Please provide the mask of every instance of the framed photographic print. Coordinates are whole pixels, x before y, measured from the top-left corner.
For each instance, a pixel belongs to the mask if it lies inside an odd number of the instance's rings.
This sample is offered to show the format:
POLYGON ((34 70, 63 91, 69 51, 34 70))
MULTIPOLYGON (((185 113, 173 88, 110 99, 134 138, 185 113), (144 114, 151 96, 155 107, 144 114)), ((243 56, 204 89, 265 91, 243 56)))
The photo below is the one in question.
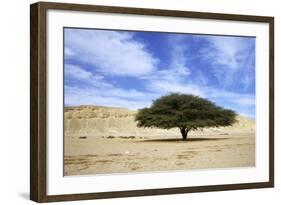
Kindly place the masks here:
POLYGON ((30 113, 31 125, 30 148, 30 198, 35 201, 44 202, 169 194, 274 187, 274 17, 210 13, 87 5, 40 2, 31 5, 30 43, 31 81, 30 92, 31 96, 30 113))

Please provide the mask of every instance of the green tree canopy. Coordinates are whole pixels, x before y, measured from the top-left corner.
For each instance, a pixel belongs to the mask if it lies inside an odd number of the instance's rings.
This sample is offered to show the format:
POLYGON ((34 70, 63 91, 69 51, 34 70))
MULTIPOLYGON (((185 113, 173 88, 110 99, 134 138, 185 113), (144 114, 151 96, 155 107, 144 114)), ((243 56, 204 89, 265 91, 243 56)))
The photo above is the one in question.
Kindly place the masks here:
POLYGON ((139 127, 154 127, 166 129, 179 128, 183 138, 183 140, 186 140, 188 132, 191 130, 195 130, 199 128, 210 127, 228 126, 232 125, 235 121, 236 114, 234 111, 220 107, 216 105, 212 102, 206 99, 194 95, 180 94, 174 93, 169 95, 161 97, 155 100, 150 108, 146 108, 140 109, 135 119, 139 127))

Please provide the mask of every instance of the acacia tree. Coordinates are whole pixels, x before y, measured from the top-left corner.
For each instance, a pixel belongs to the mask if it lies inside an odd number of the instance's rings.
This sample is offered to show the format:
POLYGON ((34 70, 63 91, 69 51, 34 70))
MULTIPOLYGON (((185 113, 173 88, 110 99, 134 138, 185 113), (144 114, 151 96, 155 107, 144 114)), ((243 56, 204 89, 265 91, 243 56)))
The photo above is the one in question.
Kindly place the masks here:
POLYGON ((150 108, 146 108, 140 109, 138 113, 135 118, 137 122, 138 127, 154 127, 166 129, 179 128, 182 136, 183 140, 186 140, 189 131, 207 127, 211 127, 228 126, 232 125, 235 121, 236 114, 234 111, 217 106, 212 102, 206 99, 194 95, 180 94, 174 93, 169 95, 161 97, 155 100, 150 108))

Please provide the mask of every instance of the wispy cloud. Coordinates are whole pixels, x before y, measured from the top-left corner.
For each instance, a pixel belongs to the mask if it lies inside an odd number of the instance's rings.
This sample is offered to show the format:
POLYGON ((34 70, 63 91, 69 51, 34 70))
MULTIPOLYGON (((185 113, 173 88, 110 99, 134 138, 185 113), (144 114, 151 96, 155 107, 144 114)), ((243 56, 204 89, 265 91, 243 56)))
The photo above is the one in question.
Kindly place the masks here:
POLYGON ((66 47, 64 49, 64 54, 66 58, 70 58, 74 56, 75 56, 75 54, 70 48, 66 47))
POLYGON ((167 81, 161 80, 158 80, 154 81, 149 83, 151 84, 148 84, 148 89, 154 92, 155 92, 159 93, 160 97, 162 95, 166 95, 173 92, 183 93, 197 95, 197 96, 206 97, 206 95, 203 89, 197 86, 198 85, 191 84, 185 83, 187 84, 176 82, 167 81))
MULTIPOLYGON (((70 105, 83 105, 90 104, 137 109, 150 106, 153 100, 161 96, 174 92, 192 94, 206 98, 221 106, 232 109, 241 114, 253 117, 255 116, 255 92, 247 90, 254 86, 255 54, 254 40, 246 38, 213 36, 198 36, 172 35, 162 44, 157 44, 154 50, 150 47, 155 39, 144 38, 140 40, 136 37, 139 33, 95 30, 70 29, 65 31, 65 104, 70 105), (158 53, 160 50, 165 52, 165 58, 158 53)), ((163 38, 163 34, 159 34, 158 38, 163 38)))
POLYGON ((254 39, 251 41, 242 37, 215 36, 206 36, 208 37, 203 37, 205 40, 209 42, 209 47, 202 49, 202 51, 205 55, 205 57, 211 60, 211 63, 221 65, 226 67, 224 68, 235 70, 240 69, 244 66, 244 62, 249 56, 249 49, 251 52, 254 45, 254 39))
POLYGON ((79 67, 79 66, 72 65, 70 64, 66 64, 65 67, 65 76, 68 78, 74 78, 84 80, 88 79, 92 77, 93 77, 92 73, 84 70, 79 67))
POLYGON ((165 48, 169 51, 170 57, 170 63, 164 68, 159 68, 152 73, 148 76, 144 76, 143 79, 146 79, 146 88, 148 91, 158 93, 159 96, 169 94, 167 93, 175 92, 184 93, 188 93, 204 97, 205 95, 203 91, 195 85, 187 80, 191 74, 191 71, 187 65, 187 61, 188 55, 187 51, 188 45, 183 45, 183 36, 170 36, 168 40, 169 44, 167 48, 165 48))
POLYGON ((220 36, 202 36, 198 37, 209 43, 200 50, 202 57, 209 62, 212 67, 212 71, 215 75, 222 86, 225 87, 231 86, 234 83, 236 83, 237 78, 242 78, 245 86, 249 86, 249 85, 253 79, 254 66, 255 58, 255 39, 253 38, 236 37, 220 36))
POLYGON ((134 90, 125 90, 113 88, 109 90, 104 89, 104 90, 99 89, 94 87, 89 87, 83 88, 75 86, 65 86, 65 95, 67 96, 65 99, 65 104, 74 106, 77 105, 95 105, 115 107, 121 107, 136 110, 140 108, 146 107, 151 105, 151 99, 154 99, 149 95, 146 99, 146 93, 139 93, 134 90))
POLYGON ((190 70, 187 66, 187 61, 188 55, 186 55, 187 47, 189 45, 182 45, 182 41, 181 43, 182 38, 179 39, 175 38, 173 39, 175 40, 170 40, 171 42, 171 62, 169 71, 170 70, 175 72, 179 75, 182 75, 187 76, 190 74, 190 70))
POLYGON ((65 29, 65 44, 66 48, 65 53, 67 56, 76 54, 75 55, 80 62, 89 64, 96 68, 97 71, 109 75, 114 75, 137 76, 148 74, 154 70, 158 62, 158 61, 145 47, 145 45, 133 39, 133 33, 97 30, 65 29))
POLYGON ((234 102, 240 105, 255 105, 255 97, 253 96, 251 97, 244 97, 235 99, 234 102))

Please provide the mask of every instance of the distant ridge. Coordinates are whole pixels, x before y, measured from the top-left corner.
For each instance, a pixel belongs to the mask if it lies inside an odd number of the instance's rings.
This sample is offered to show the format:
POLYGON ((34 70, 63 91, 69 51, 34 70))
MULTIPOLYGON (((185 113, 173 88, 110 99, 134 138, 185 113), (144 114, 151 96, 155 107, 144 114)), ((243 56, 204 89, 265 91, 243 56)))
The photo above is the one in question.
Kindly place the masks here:
MULTIPOLYGON (((133 111, 126 108, 116 107, 110 107, 91 105, 83 105, 81 106, 68 106, 64 108, 64 117, 65 133, 69 135, 74 135, 103 136, 172 136, 179 136, 178 129, 172 129, 168 130, 153 128, 137 128, 134 118, 138 111, 133 111)), ((251 133, 255 132, 255 121, 251 119, 241 116, 237 116, 237 122, 233 126, 229 127, 212 128, 204 129, 204 131, 198 131, 189 133, 192 135, 218 134, 237 133, 251 133)))

